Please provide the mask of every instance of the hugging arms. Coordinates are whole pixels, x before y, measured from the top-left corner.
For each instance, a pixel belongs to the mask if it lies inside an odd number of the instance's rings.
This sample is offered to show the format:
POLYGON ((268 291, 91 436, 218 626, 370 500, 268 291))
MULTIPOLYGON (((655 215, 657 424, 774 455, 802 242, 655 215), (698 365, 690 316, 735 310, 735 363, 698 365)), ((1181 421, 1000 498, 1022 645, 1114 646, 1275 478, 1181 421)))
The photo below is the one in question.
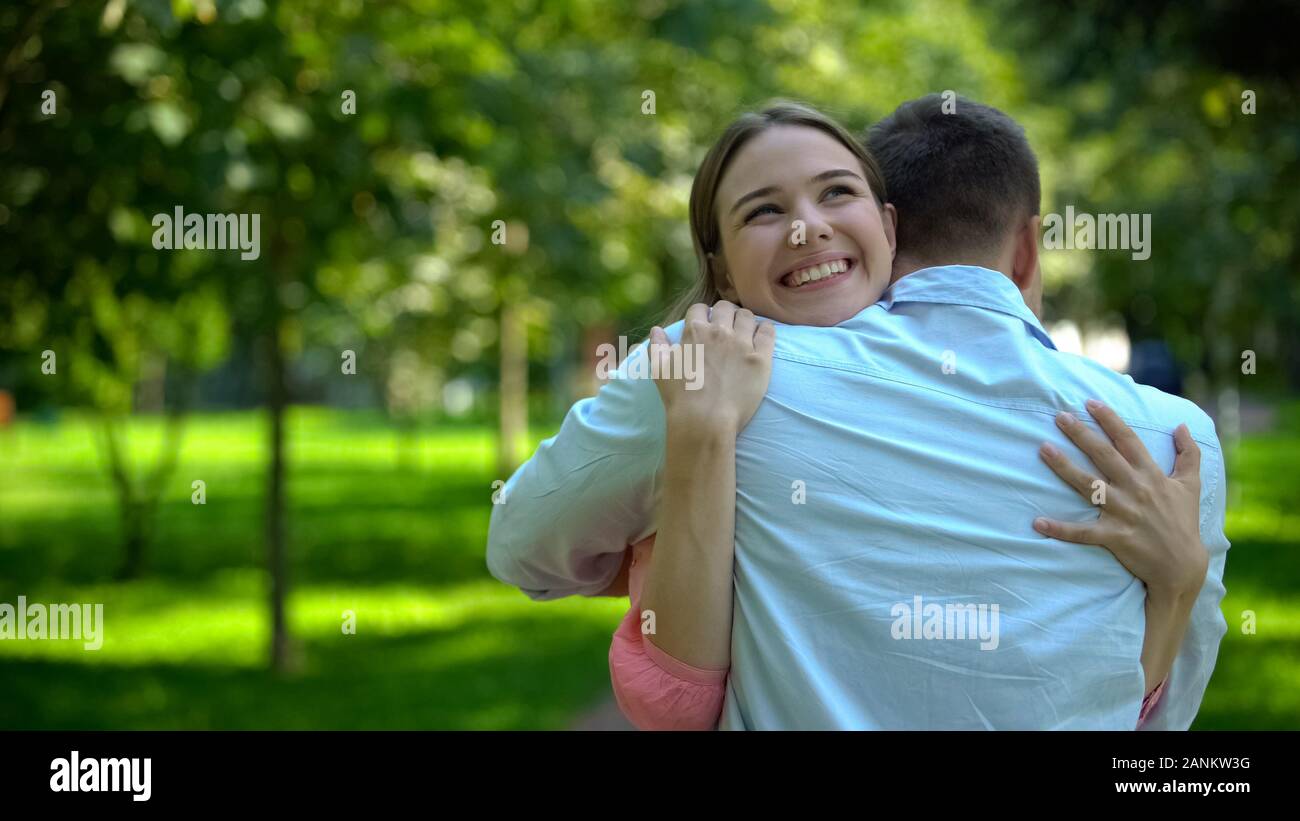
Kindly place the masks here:
POLYGON ((907 103, 871 130, 871 151, 832 120, 804 106, 784 104, 735 120, 703 160, 691 192, 691 228, 700 268, 690 322, 667 326, 669 340, 702 346, 704 390, 632 377, 640 348, 595 397, 575 404, 559 432, 511 477, 493 511, 487 558, 492 574, 539 599, 620 591, 625 572, 635 601, 613 650, 646 651, 633 665, 651 679, 656 666, 714 690, 725 676, 721 728, 1020 727, 1131 728, 1164 669, 1170 669, 1168 692, 1145 726, 1186 728, 1195 714, 1223 634, 1223 459, 1209 419, 1194 406, 1057 350, 1039 322, 1038 167, 1021 129, 998 111, 963 101, 952 114, 927 97, 907 103), (919 624, 935 608, 978 610, 995 620, 987 647, 919 624), (1080 419, 1053 429, 1052 417, 1101 398, 1114 412, 1093 412, 1115 445, 1080 419), (647 574, 645 539, 658 531, 660 544, 647 574), (649 642, 636 625, 639 606, 651 612, 649 642), (1061 521, 1036 531, 1029 523, 1042 516, 1061 521), (891 616, 914 609, 917 628, 891 616), (1040 462, 1027 454, 1054 437, 1040 462), (628 570, 627 544, 644 560, 628 570), (1059 539, 1106 545, 1110 553, 1059 539), (1071 524, 1097 517, 1086 532, 1071 524))
MULTIPOLYGON (((721 709, 725 676, 730 663, 735 491, 735 441, 759 405, 768 384, 776 332, 770 322, 758 322, 752 313, 722 300, 711 309, 699 303, 688 310, 680 345, 698 345, 703 354, 702 384, 669 378, 673 347, 661 328, 652 329, 646 356, 661 363, 655 381, 665 408, 666 443, 659 533, 636 547, 637 576, 631 588, 632 606, 616 634, 610 653, 611 676, 618 704, 639 729, 713 729, 721 709)), ((1164 475, 1131 429, 1107 407, 1089 404, 1110 442, 1081 425, 1063 424, 1063 430, 1101 471, 1110 493, 1097 521, 1085 526, 1040 518, 1034 525, 1041 533, 1084 545, 1101 545, 1146 585, 1145 630, 1141 659, 1147 691, 1138 725, 1157 703, 1206 575, 1208 555, 1198 536, 1200 451, 1184 425, 1174 432, 1179 455, 1172 476, 1164 475)), ((1045 444, 1039 454, 1063 480, 1088 500, 1097 496, 1096 480, 1055 447, 1045 444)), ((628 573, 621 572, 607 593, 625 593, 628 573)))

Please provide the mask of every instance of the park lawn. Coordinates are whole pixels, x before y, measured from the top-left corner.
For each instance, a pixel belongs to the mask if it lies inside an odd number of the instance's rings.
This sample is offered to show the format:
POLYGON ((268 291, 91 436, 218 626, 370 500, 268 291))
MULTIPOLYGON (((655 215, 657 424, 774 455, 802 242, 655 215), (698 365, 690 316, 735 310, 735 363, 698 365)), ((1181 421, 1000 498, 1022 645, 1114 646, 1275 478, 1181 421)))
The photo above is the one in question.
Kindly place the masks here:
MULTIPOLYGON (((493 478, 491 432, 480 428, 439 428, 404 439, 375 414, 295 407, 290 428, 291 629, 298 643, 297 671, 281 679, 266 672, 266 582, 260 568, 265 420, 255 412, 196 415, 190 422, 179 469, 169 486, 145 578, 129 583, 108 582, 119 558, 114 504, 86 419, 73 416, 54 426, 23 422, 0 437, 0 601, 103 602, 106 624, 103 649, 88 652, 72 641, 0 641, 0 728, 558 728, 610 693, 606 661, 609 637, 627 601, 570 599, 540 604, 491 579, 482 561, 493 478), (191 481, 206 482, 207 504, 191 505, 191 481), (356 613, 356 635, 341 631, 344 610, 356 613)), ((1277 433, 1245 440, 1229 473, 1235 496, 1229 514, 1228 594, 1223 607, 1229 628, 1196 728, 1300 728, 1300 477, 1300 406, 1290 406, 1277 433), (1254 611, 1256 632, 1242 633, 1243 611, 1254 611)), ((156 419, 133 422, 132 453, 147 459, 160 438, 156 419)))
MULTIPOLYGON (((266 576, 260 569, 264 423, 257 413, 198 415, 190 422, 179 468, 167 491, 145 579, 124 584, 109 581, 120 557, 113 500, 86 420, 72 417, 55 426, 24 424, 0 436, 0 602, 103 602, 106 626, 103 648, 90 652, 74 641, 0 641, 0 728, 560 728, 609 692, 606 656, 610 637, 627 601, 571 599, 542 605, 489 577, 483 559, 492 490, 492 437, 486 428, 439 429, 406 440, 373 415, 297 408, 290 418, 291 631, 298 643, 298 671, 281 679, 265 672, 268 634, 266 576), (192 480, 206 481, 206 505, 191 504, 192 480), (356 635, 341 630, 345 609, 356 613, 356 635)), ((157 421, 139 420, 133 428, 132 451, 147 459, 160 439, 157 421)))

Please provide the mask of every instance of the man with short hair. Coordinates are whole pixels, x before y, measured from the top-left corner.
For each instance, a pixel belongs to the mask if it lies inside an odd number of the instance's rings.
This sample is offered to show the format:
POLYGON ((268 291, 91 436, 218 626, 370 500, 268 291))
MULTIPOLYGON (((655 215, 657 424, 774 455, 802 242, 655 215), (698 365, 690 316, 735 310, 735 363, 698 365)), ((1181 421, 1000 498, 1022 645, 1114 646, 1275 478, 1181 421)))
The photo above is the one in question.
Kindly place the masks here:
MULTIPOLYGON (((1224 464, 1212 421, 1190 402, 1138 385, 1090 360, 1057 351, 1039 322, 1039 186, 1036 160, 1020 127, 997 110, 961 99, 949 114, 936 94, 903 104, 868 134, 899 216, 893 284, 881 301, 835 327, 780 326, 768 394, 736 443, 735 589, 731 661, 720 729, 1132 729, 1151 683, 1142 680, 1145 586, 1105 550, 1045 538, 1030 526, 1038 516, 1081 523, 1097 517, 1097 509, 1054 476, 1035 454, 1046 438, 1083 465, 1089 463, 1053 424, 1059 411, 1083 412, 1087 399, 1101 400, 1132 428, 1163 471, 1174 465, 1173 431, 1185 422, 1202 453, 1199 531, 1210 563, 1165 692, 1143 729, 1187 729, 1196 714, 1227 626, 1219 610, 1226 553, 1224 464)), ((494 575, 539 599, 598 594, 620 573, 621 547, 654 533, 664 442, 664 412, 650 380, 615 379, 569 413, 555 447, 548 443, 506 483, 506 504, 494 506, 487 561, 494 575)))

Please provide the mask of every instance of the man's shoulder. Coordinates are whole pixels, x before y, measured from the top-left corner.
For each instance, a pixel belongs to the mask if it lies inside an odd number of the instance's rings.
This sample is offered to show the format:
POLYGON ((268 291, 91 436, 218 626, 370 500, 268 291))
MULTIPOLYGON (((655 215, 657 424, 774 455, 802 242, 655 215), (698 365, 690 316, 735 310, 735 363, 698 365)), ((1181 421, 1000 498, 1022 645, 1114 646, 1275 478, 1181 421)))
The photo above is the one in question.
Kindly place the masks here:
POLYGON ((1199 406, 1190 400, 1134 381, 1131 376, 1117 372, 1099 362, 1080 355, 1058 351, 1050 351, 1052 358, 1075 378, 1071 381, 1075 389, 1091 394, 1083 399, 1094 398, 1107 403, 1130 425, 1146 427, 1169 433, 1180 424, 1186 424, 1195 440, 1201 445, 1218 449, 1220 445, 1213 419, 1199 406))

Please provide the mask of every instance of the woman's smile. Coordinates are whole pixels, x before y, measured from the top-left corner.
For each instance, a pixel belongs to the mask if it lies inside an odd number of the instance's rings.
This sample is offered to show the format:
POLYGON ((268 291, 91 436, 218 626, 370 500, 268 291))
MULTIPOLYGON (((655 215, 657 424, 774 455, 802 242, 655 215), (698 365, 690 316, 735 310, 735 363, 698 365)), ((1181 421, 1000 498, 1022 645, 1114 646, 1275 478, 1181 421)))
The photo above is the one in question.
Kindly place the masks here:
POLYGON ((795 268, 778 279, 778 283, 789 291, 799 291, 820 290, 832 287, 849 279, 857 267, 856 259, 840 252, 822 253, 800 263, 795 268))

